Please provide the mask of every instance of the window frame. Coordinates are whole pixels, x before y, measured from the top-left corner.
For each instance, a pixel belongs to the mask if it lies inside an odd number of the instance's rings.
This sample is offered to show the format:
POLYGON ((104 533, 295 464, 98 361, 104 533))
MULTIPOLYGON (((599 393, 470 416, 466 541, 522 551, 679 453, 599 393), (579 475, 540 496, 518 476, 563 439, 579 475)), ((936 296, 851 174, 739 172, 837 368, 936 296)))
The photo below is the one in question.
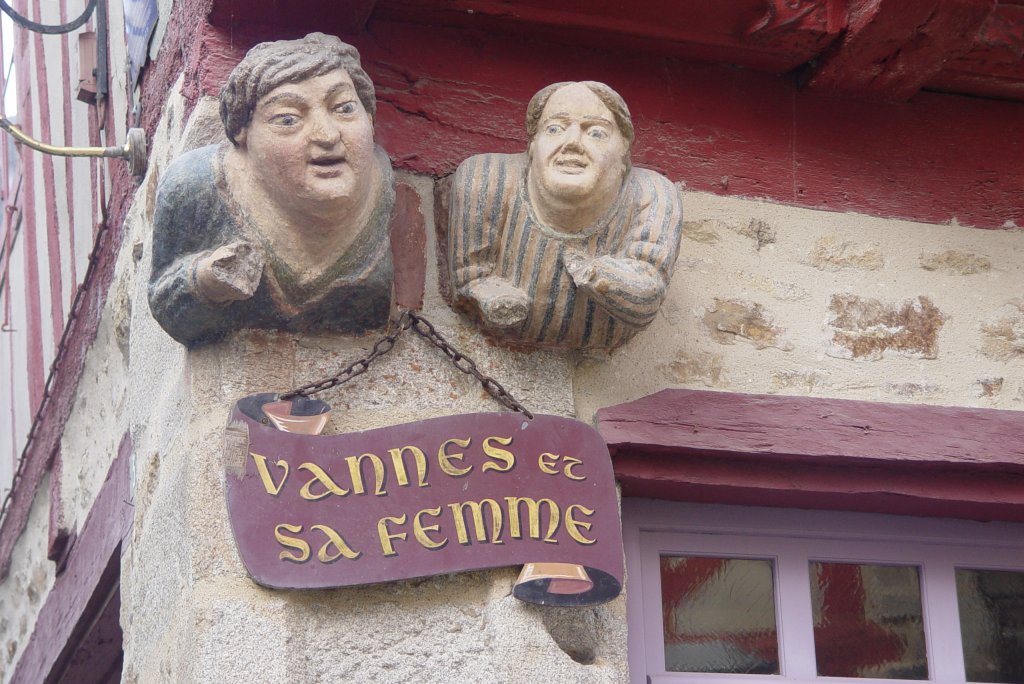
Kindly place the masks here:
POLYGON ((955 578, 956 568, 1024 571, 1024 524, 869 514, 683 503, 632 499, 623 499, 623 529, 627 566, 627 603, 630 679, 635 684, 674 684, 680 682, 762 682, 889 684, 914 680, 826 677, 816 674, 809 572, 809 561, 919 565, 929 677, 932 682, 965 682, 965 676, 955 578), (659 558, 663 554, 697 555, 773 559, 775 563, 775 596, 781 675, 748 675, 705 673, 675 673, 665 672, 659 558))

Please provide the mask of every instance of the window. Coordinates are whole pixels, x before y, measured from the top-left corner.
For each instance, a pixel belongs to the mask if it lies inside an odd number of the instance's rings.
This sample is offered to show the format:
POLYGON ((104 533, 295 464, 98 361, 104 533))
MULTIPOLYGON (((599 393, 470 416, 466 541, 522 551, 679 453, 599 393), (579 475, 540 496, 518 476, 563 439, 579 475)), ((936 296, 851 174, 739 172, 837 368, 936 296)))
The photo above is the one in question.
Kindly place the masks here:
POLYGON ((1024 683, 1024 525, 861 514, 685 504, 627 499, 622 503, 626 546, 631 678, 634 683, 707 682, 885 682, 904 681, 1024 683))

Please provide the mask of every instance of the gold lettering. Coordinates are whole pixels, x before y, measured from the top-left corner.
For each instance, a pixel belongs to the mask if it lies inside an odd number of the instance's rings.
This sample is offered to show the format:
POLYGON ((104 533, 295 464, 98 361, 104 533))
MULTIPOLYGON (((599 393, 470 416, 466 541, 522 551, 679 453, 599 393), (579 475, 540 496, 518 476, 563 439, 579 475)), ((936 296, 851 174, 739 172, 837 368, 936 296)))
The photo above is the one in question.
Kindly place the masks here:
POLYGON ((584 545, 588 545, 596 543, 596 539, 589 539, 583 536, 577 529, 581 527, 588 531, 593 527, 591 522, 576 521, 573 514, 574 509, 579 509, 583 515, 589 516, 593 515, 595 511, 578 504, 568 506, 565 512, 565 527, 570 537, 579 543, 584 545))
POLYGON ((352 560, 357 559, 362 553, 353 551, 340 534, 330 527, 325 525, 312 525, 310 529, 320 530, 327 537, 327 541, 321 546, 317 554, 318 560, 323 563, 331 563, 343 556, 347 559, 352 560), (328 554, 328 549, 333 545, 337 552, 332 555, 328 554))
POLYGON ((465 545, 470 543, 463 510, 468 506, 472 513, 476 541, 482 543, 490 542, 496 544, 504 543, 499 539, 503 523, 503 517, 500 506, 495 500, 487 498, 479 502, 471 501, 463 503, 453 503, 448 506, 452 510, 459 543, 465 545), (485 503, 490 508, 492 523, 492 538, 487 540, 486 527, 482 509, 485 503))
POLYGON ((504 446, 510 445, 513 441, 513 437, 501 437, 494 436, 483 439, 482 448, 486 455, 494 459, 504 462, 504 467, 496 463, 490 462, 482 464, 482 471, 492 470, 496 470, 500 472, 506 472, 512 469, 515 463, 515 457, 513 453, 507 450, 496 447, 489 443, 493 440, 504 446))
POLYGON ((560 456, 547 452, 541 454, 538 460, 538 465, 541 471, 550 475, 554 475, 558 472, 555 464, 558 460, 560 456))
POLYGON ((574 467, 583 463, 580 459, 569 456, 563 456, 556 454, 545 452, 540 455, 538 459, 538 465, 541 471, 552 476, 558 474, 558 461, 563 460, 566 464, 562 469, 563 474, 568 478, 573 480, 580 481, 585 480, 586 476, 578 476, 573 471, 574 467))
POLYGON ((313 477, 304 485, 300 491, 300 495, 303 499, 313 501, 322 499, 332 494, 339 496, 346 496, 349 492, 336 484, 330 476, 319 466, 313 463, 307 462, 302 464, 297 468, 300 470, 305 470, 313 474, 313 477), (324 486, 324 491, 319 494, 313 494, 311 489, 314 484, 318 482, 324 486))
POLYGON ((289 474, 289 465, 287 461, 283 460, 278 460, 275 465, 279 467, 283 467, 283 473, 281 477, 280 482, 275 485, 270 474, 267 466, 265 457, 250 451, 250 453, 256 464, 257 470, 263 484, 268 494, 275 496, 279 494, 289 474))
POLYGON ((382 550, 385 556, 393 556, 397 554, 392 544, 392 539, 400 539, 404 541, 408 534, 404 532, 396 533, 391 533, 386 525, 390 522, 400 525, 404 525, 408 519, 405 513, 399 517, 383 517, 378 521, 377 528, 382 550))
POLYGON ((525 503, 527 507, 529 524, 529 537, 535 539, 541 539, 540 533, 541 515, 541 506, 547 504, 549 512, 549 522, 543 541, 547 543, 558 543, 554 536, 557 530, 560 517, 559 507, 553 500, 546 498, 535 500, 529 497, 517 497, 511 496, 505 498, 508 506, 510 535, 514 538, 521 539, 520 512, 519 503, 525 503))
POLYGON ((445 546, 448 542, 448 538, 444 537, 441 541, 435 541, 428 536, 427 532, 436 532, 440 529, 438 525, 434 525, 424 526, 420 516, 426 515, 437 517, 441 515, 441 507, 430 509, 423 509, 417 512, 413 519, 414 538, 424 547, 428 549, 439 549, 445 546))
POLYGON ((448 475, 454 477, 460 477, 466 475, 472 470, 472 466, 461 468, 457 468, 448 461, 453 460, 462 460, 464 457, 464 453, 449 454, 445 451, 448 444, 455 444, 464 448, 468 447, 471 443, 471 439, 465 439, 451 438, 442 443, 438 450, 438 460, 441 470, 448 475))
POLYGON ((407 451, 413 454, 416 466, 418 483, 418 487, 425 487, 429 485, 426 481, 427 469, 427 462, 424 452, 417 447, 413 446, 404 446, 406 447, 388 449, 396 474, 396 478, 399 486, 408 486, 409 482, 405 464, 402 458, 403 453, 407 451))
POLYGON ((363 459, 369 459, 373 467, 375 482, 374 492, 376 496, 381 496, 385 494, 384 489, 384 482, 385 474, 384 465, 380 458, 374 454, 370 453, 365 453, 359 456, 351 456, 344 458, 348 466, 353 488, 354 494, 365 494, 365 488, 363 480, 361 467, 363 459))
POLYGON ((281 545, 291 549, 295 549, 300 553, 296 554, 285 551, 280 552, 279 559, 300 563, 304 563, 309 559, 310 553, 310 547, 304 540, 288 536, 282 533, 282 529, 293 534, 301 533, 302 529, 301 525, 278 524, 275 528, 275 538, 281 545))
POLYGON ((575 476, 572 469, 577 465, 583 464, 581 460, 570 456, 566 456, 562 458, 567 464, 563 470, 563 471, 567 478, 574 480, 581 481, 587 478, 584 476, 575 476))

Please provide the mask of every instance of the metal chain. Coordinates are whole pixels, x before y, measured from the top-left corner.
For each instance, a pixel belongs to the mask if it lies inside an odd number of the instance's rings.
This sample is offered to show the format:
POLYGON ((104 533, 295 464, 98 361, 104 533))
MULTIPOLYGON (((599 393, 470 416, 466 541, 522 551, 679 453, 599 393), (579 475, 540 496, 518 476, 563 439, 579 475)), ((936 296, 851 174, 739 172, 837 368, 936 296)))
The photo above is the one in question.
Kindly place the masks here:
POLYGON ((515 399, 499 382, 480 372, 475 362, 449 343, 427 319, 409 310, 402 310, 398 319, 391 321, 390 327, 391 331, 375 343, 369 355, 352 363, 335 376, 329 377, 300 387, 280 396, 282 400, 302 396, 308 396, 338 386, 366 372, 373 361, 389 352, 393 349, 398 338, 405 330, 411 329, 443 352, 458 370, 477 379, 488 394, 494 399, 510 410, 523 413, 527 418, 532 419, 534 415, 515 399))
POLYGON ((299 396, 308 396, 340 385, 366 372, 372 362, 381 356, 390 352, 399 336, 412 325, 411 312, 403 311, 398 320, 390 322, 391 331, 375 343, 369 355, 352 363, 335 376, 322 379, 295 389, 281 396, 282 401, 299 396))
POLYGON ((534 415, 518 402, 502 385, 492 378, 481 373, 472 359, 462 353, 449 343, 445 339, 428 320, 416 314, 407 311, 412 320, 412 330, 433 344, 443 352, 457 369, 476 378, 490 396, 503 405, 511 410, 523 413, 527 418, 532 419, 534 415))

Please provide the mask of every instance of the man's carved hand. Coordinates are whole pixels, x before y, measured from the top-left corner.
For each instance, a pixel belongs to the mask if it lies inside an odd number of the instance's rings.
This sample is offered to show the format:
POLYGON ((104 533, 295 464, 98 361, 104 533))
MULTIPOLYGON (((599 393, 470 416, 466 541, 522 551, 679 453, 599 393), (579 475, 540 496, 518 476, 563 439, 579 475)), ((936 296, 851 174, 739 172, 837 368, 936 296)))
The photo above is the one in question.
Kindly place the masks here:
POLYGON ((492 327, 503 328, 508 328, 519 325, 525 321, 527 316, 529 299, 527 293, 503 279, 495 277, 487 277, 473 283, 469 295, 476 303, 485 323, 492 327))
POLYGON ((223 303, 248 299, 252 297, 258 287, 262 274, 264 263, 262 253, 252 247, 248 242, 238 241, 218 248, 198 262, 196 269, 196 284, 201 296, 214 303, 223 303))
POLYGON ((567 249, 562 256, 562 262, 577 288, 584 288, 591 287, 598 274, 595 260, 583 254, 573 251, 567 249))

